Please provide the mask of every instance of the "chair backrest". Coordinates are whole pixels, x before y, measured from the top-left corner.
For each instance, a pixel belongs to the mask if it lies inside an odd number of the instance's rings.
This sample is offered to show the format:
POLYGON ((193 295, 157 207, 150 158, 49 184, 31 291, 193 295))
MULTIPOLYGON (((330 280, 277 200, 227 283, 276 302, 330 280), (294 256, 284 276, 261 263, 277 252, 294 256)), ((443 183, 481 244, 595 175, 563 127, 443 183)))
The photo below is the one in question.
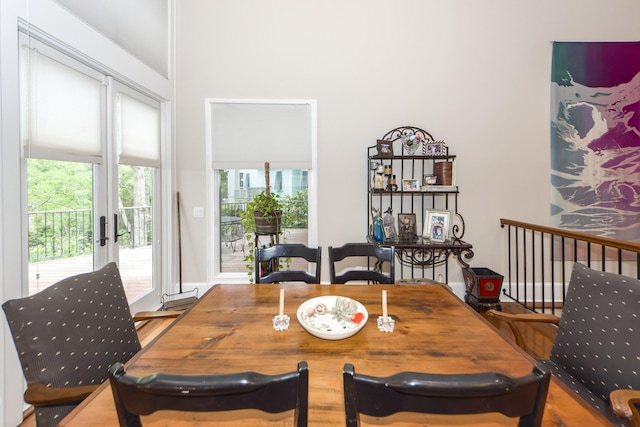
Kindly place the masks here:
POLYGON ((293 426, 298 427, 306 427, 308 420, 308 364, 303 361, 298 363, 297 371, 276 375, 265 375, 253 372, 212 375, 182 375, 159 373, 140 378, 127 375, 122 364, 116 364, 109 369, 109 376, 119 420, 120 427, 141 427, 140 415, 148 415, 161 410, 170 410, 196 412, 230 411, 240 409, 256 409, 269 413, 278 413, 295 409, 293 426))
POLYGON ((331 283, 336 284, 343 284, 352 281, 367 281, 386 284, 393 284, 395 280, 395 249, 393 246, 389 247, 385 247, 374 244, 362 243, 347 243, 340 247, 336 247, 328 246, 329 255, 331 283), (358 269, 350 270, 338 275, 336 273, 336 263, 343 260, 348 257, 372 257, 377 258, 373 269, 358 269), (385 261, 389 263, 389 275, 382 274, 382 265, 385 261))
MULTIPOLYGON (((2 305, 18 352, 24 375, 28 384, 42 383, 49 387, 71 387, 102 383, 107 377, 107 370, 113 363, 129 360, 141 348, 116 263, 110 263, 99 270, 66 278, 32 296, 8 301, 2 305)), ((68 405, 37 407, 35 412, 38 426, 55 425, 80 402, 68 405)))
POLYGON ((640 352, 638 348, 638 332, 633 325, 637 325, 640 314, 640 280, 608 272, 597 271, 575 262, 550 359, 602 400, 608 402, 610 393, 615 389, 640 389, 640 375, 637 375, 640 352))
POLYGON ((266 283, 289 282, 295 281, 316 284, 320 284, 321 270, 321 257, 322 247, 312 248, 298 242, 293 244, 280 244, 265 248, 256 248, 255 259, 255 283, 266 283), (277 264, 279 258, 302 258, 311 263, 315 263, 315 276, 303 270, 278 270, 272 271, 261 277, 260 264, 273 261, 277 264))
POLYGON ((518 427, 532 427, 541 425, 550 378, 550 373, 541 366, 534 366, 532 373, 515 379, 498 373, 462 374, 452 375, 403 372, 387 377, 378 377, 356 374, 353 364, 345 364, 343 373, 346 419, 346 427, 359 427, 359 413, 376 417, 385 417, 398 412, 409 412, 456 415, 498 412, 510 417, 520 417, 518 427))

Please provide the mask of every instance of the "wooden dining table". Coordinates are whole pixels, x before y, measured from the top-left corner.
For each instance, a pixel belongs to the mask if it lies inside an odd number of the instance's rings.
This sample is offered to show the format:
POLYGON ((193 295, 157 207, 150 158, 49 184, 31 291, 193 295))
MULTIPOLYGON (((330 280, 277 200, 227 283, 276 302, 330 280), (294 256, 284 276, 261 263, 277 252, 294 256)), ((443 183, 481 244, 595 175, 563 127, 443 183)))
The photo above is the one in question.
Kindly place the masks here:
MULTIPOLYGON (((309 426, 318 427, 345 426, 342 367, 351 362, 357 373, 385 376, 403 371, 448 374, 500 372, 513 377, 529 374, 535 361, 497 331, 477 313, 443 285, 348 285, 264 284, 252 285, 222 284, 214 286, 160 335, 126 364, 128 374, 143 376, 157 372, 185 374, 211 374, 250 371, 272 374, 296 371, 298 361, 307 361, 309 368, 309 426), (360 302, 368 311, 369 321, 353 336, 339 340, 320 339, 303 329, 296 317, 297 308, 306 301, 317 296, 344 296, 360 302), (377 318, 382 315, 382 289, 387 291, 388 313, 395 321, 393 333, 378 330, 377 318), (272 318, 279 313, 280 287, 284 288, 284 313, 290 317, 289 329, 281 331, 274 330, 272 318)), ((277 414, 267 414, 254 409, 212 413, 189 413, 162 411, 141 418, 144 426, 293 426, 293 411, 277 414)), ((543 426, 606 426, 611 424, 562 384, 552 378, 544 414, 543 426)), ((518 421, 498 414, 464 415, 440 415, 400 413, 384 418, 361 416, 362 426, 429 427, 458 425, 469 426, 514 426, 518 421)), ((62 421, 60 427, 118 426, 112 393, 107 381, 62 421)))

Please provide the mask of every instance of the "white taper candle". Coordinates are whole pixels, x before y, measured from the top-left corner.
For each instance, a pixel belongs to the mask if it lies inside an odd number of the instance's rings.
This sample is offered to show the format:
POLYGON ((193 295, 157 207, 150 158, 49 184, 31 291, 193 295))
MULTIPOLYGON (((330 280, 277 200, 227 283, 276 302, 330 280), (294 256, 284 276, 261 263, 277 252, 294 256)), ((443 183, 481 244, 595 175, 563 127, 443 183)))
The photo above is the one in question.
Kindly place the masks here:
POLYGON ((382 306, 383 316, 386 320, 388 314, 387 311, 387 292, 386 290, 382 290, 382 306))
POLYGON ((279 310, 279 315, 281 318, 284 314, 284 288, 281 288, 280 291, 279 310))

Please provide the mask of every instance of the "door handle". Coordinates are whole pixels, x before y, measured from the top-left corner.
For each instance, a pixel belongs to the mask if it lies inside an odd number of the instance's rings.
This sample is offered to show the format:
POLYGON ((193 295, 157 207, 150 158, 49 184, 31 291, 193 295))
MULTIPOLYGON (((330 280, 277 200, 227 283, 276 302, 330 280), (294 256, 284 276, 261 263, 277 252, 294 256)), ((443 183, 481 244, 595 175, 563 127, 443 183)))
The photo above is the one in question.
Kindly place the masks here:
POLYGON ((115 223, 114 232, 114 242, 118 242, 118 238, 128 233, 129 233, 128 229, 121 233, 118 233, 118 229, 117 231, 119 225, 118 218, 118 214, 114 214, 114 225, 115 223))
POLYGON ((98 240, 96 240, 96 242, 100 242, 100 246, 104 246, 106 245, 106 241, 110 239, 106 236, 106 227, 107 223, 106 218, 105 216, 101 216, 100 219, 100 236, 98 240))

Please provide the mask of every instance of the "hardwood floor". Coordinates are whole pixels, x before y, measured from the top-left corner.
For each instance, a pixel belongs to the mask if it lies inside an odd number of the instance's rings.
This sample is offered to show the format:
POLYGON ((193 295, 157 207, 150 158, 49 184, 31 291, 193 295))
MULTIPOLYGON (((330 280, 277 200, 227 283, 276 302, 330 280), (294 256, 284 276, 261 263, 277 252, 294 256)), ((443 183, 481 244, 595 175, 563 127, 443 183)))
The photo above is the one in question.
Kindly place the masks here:
MULTIPOLYGON (((522 332, 525 339, 531 347, 526 349, 527 353, 536 358, 541 357, 548 358, 555 338, 555 327, 551 325, 539 325, 528 323, 523 325, 522 332)), ((148 321, 143 324, 139 325, 138 334, 143 347, 146 345, 165 329, 174 319, 159 319, 148 321)), ((513 339, 513 335, 510 329, 504 323, 494 319, 487 319, 498 331, 506 336, 510 339, 513 339)), ((528 312, 523 307, 516 303, 502 303, 502 308, 504 312, 513 313, 523 313, 528 312)), ((36 427, 35 418, 32 414, 28 413, 25 419, 18 427, 36 427)))

